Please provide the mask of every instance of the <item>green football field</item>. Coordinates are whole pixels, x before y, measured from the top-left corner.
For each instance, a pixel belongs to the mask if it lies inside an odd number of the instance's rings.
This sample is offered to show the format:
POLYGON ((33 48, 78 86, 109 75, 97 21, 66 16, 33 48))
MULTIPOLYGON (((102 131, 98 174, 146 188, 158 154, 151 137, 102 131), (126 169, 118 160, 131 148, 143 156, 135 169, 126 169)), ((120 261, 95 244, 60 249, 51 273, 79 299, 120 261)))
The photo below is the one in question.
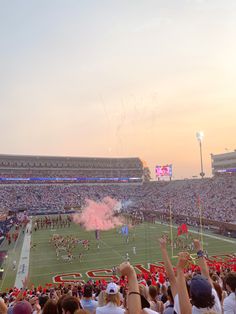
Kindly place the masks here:
MULTIPOLYGON (((80 226, 73 224, 69 228, 55 229, 45 229, 32 232, 30 256, 30 283, 36 285, 49 283, 53 283, 53 277, 59 274, 77 273, 81 273, 83 281, 89 280, 86 271, 102 269, 109 269, 125 260, 128 252, 131 264, 142 264, 147 267, 147 263, 154 263, 162 260, 157 239, 164 234, 169 234, 170 229, 168 225, 158 224, 143 223, 129 230, 129 241, 127 244, 124 237, 116 230, 105 231, 100 233, 99 250, 97 247, 97 243, 95 239, 95 233, 83 230, 80 226), (79 243, 73 251, 74 259, 70 262, 63 261, 63 251, 57 259, 55 248, 49 241, 53 234, 61 234, 64 236, 71 235, 75 236, 79 239, 87 239, 91 242, 89 250, 85 250, 79 243), (83 254, 81 262, 79 259, 79 253, 83 254), (136 254, 133 253, 133 247, 136 247, 136 254)), ((14 260, 19 261, 24 236, 22 230, 17 241, 9 246, 5 240, 0 247, 0 250, 7 250, 7 257, 2 266, 4 273, 0 285, 1 292, 7 288, 14 286, 15 278, 18 271, 14 271, 12 266, 14 260)), ((236 240, 222 237, 209 233, 204 233, 204 246, 210 255, 229 254, 236 252, 236 240)), ((194 238, 200 237, 197 231, 192 230, 191 232, 194 238)), ((176 229, 174 226, 173 231, 174 237, 176 234, 176 229)), ((176 256, 179 250, 175 250, 173 255, 176 256)), ((175 256, 172 263, 176 262, 175 256)))

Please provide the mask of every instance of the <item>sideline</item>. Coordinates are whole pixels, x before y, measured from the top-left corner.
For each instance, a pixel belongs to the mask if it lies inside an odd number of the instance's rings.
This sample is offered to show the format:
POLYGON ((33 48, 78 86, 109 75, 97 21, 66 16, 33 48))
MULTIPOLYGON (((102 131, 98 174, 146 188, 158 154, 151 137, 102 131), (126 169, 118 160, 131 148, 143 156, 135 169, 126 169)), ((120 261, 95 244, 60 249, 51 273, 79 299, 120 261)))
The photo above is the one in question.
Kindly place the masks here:
MULTIPOLYGON (((215 236, 207 233, 205 232, 203 232, 203 235, 207 237, 223 241, 234 244, 236 244, 236 241, 228 239, 224 237, 215 236)), ((156 224, 168 226, 169 228, 169 224, 163 223, 161 223, 157 221, 155 221, 156 224)), ((192 229, 187 229, 191 232, 197 234, 198 234, 200 233, 192 229)), ((173 228, 177 229, 179 227, 177 226, 173 226, 173 228)))
POLYGON ((22 288, 23 284, 22 281, 28 276, 29 270, 30 247, 31 243, 31 237, 32 223, 32 219, 30 216, 30 220, 25 229, 25 235, 24 236, 23 244, 19 261, 18 265, 16 278, 15 281, 15 287, 19 288, 18 289, 22 288), (28 229, 28 232, 26 232, 27 231, 28 229))
MULTIPOLYGON (((21 237, 22 229, 23 228, 21 228, 16 242, 15 242, 12 252, 9 252, 8 259, 6 266, 6 269, 5 269, 1 283, 0 290, 2 290, 2 288, 5 282, 6 276, 7 278, 8 272, 10 267, 13 267, 13 263, 12 265, 13 260, 17 259, 15 258, 16 252, 15 252, 18 245, 19 239, 21 237)), ((5 239, 4 241, 6 241, 5 239)))

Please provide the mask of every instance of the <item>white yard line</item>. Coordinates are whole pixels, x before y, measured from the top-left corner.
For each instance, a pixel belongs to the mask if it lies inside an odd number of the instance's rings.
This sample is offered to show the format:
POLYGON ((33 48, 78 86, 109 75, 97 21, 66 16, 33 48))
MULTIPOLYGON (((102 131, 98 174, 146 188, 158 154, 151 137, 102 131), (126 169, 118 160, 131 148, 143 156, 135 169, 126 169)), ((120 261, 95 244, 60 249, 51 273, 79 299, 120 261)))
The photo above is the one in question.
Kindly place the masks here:
POLYGON ((15 287, 20 288, 18 289, 22 288, 22 282, 28 274, 29 272, 30 250, 31 242, 31 234, 32 224, 32 220, 30 217, 30 221, 27 225, 25 229, 25 233, 24 237, 23 244, 19 261, 18 266, 16 278, 15 283, 15 287), (28 233, 27 231, 28 229, 28 233))
MULTIPOLYGON (((231 240, 226 238, 213 235, 203 232, 203 235, 207 237, 223 241, 230 243, 236 244, 236 241, 235 240, 231 240)), ((187 229, 191 232, 197 234, 198 234, 200 233, 192 229, 187 229)), ((157 224, 164 225, 169 227, 169 225, 165 223, 161 223, 156 221, 157 224)), ((177 226, 173 226, 173 228, 177 229, 179 227, 177 226)))

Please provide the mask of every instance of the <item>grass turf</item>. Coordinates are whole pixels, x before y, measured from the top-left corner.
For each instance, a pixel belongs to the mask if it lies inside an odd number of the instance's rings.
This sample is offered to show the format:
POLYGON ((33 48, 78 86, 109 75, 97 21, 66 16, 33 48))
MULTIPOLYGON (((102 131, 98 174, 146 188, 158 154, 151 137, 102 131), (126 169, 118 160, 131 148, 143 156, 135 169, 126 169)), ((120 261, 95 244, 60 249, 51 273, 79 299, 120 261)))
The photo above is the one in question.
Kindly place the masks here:
MULTIPOLYGON (((120 264, 126 257, 126 253, 128 253, 132 264, 142 264, 145 266, 150 262, 154 263, 162 260, 158 243, 158 238, 165 233, 169 233, 169 226, 162 224, 157 224, 143 223, 130 230, 129 239, 129 243, 126 243, 125 238, 115 230, 106 231, 100 233, 100 247, 98 250, 94 232, 87 232, 78 225, 72 224, 70 228, 48 229, 39 230, 32 233, 32 245, 36 246, 30 251, 30 282, 36 285, 48 283, 52 283, 52 277, 58 274, 67 273, 74 273, 78 272, 82 274, 85 281, 89 278, 85 275, 88 270, 102 269, 107 268, 111 270, 112 266, 120 264), (79 245, 72 251, 75 258, 69 263, 57 258, 55 249, 49 240, 54 233, 64 235, 73 235, 80 239, 86 239, 90 240, 90 247, 88 251, 84 250, 83 245, 79 245), (80 263, 78 255, 81 251, 83 255, 82 261, 80 263), (136 246, 136 255, 133 254, 133 247, 136 246)), ((8 249, 8 257, 3 264, 4 274, 0 284, 1 291, 13 286, 15 281, 16 271, 12 271, 12 264, 14 259, 18 262, 22 246, 23 236, 22 231, 18 240, 9 247, 5 240, 0 248, 2 250, 8 249)), ((231 239, 228 243, 226 238, 209 234, 210 237, 205 234, 204 239, 205 247, 210 255, 224 254, 236 252, 236 241, 231 239)), ((175 236, 176 234, 176 229, 172 229, 175 236)), ((193 238, 200 237, 196 233, 193 238)), ((178 253, 175 249, 174 256, 178 253)), ((173 264, 177 260, 173 258, 173 264)))

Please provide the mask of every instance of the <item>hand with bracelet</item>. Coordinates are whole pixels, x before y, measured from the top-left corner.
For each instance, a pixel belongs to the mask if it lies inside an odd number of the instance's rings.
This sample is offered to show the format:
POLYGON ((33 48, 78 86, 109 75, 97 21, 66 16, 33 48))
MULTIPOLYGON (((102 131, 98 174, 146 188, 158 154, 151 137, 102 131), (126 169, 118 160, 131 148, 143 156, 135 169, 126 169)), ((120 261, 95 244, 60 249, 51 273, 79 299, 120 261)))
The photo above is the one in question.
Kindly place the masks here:
POLYGON ((198 258, 205 257, 204 252, 202 249, 202 247, 200 241, 198 239, 194 239, 193 241, 194 245, 197 255, 198 258))
POLYGON ((139 290, 137 278, 136 273, 132 265, 131 266, 129 262, 123 262, 118 268, 118 269, 122 276, 127 276, 129 288, 128 299, 128 313, 131 314, 137 314, 141 313, 141 303, 139 290))
POLYGON ((198 260, 198 265, 200 266, 201 270, 201 274, 207 278, 212 286, 213 286, 212 281, 210 277, 209 270, 205 257, 204 252, 203 253, 201 242, 197 239, 195 239, 193 240, 195 249, 197 254, 198 260))

